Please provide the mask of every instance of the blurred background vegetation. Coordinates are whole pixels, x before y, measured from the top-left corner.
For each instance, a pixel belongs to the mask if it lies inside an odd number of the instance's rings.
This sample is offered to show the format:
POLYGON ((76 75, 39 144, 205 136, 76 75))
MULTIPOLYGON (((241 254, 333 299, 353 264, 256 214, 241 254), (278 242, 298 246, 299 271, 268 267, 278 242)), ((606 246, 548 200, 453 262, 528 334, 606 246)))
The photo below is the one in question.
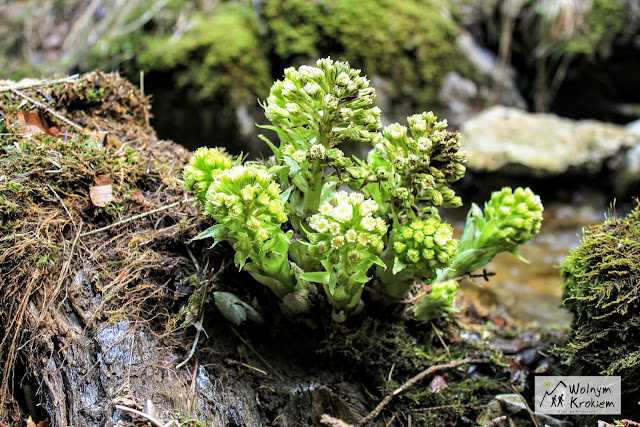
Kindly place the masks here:
POLYGON ((221 1, 133 0, 27 0, 2 2, 0 9, 3 22, 0 31, 0 78, 13 79, 74 73, 94 69, 117 70, 139 85, 144 71, 144 91, 153 96, 154 126, 161 137, 170 138, 191 148, 203 145, 225 145, 232 150, 259 154, 254 123, 264 120, 257 100, 266 98, 271 82, 281 77, 284 67, 297 66, 325 56, 348 61, 372 79, 384 111, 390 111, 387 122, 399 120, 416 111, 433 110, 456 126, 491 105, 498 104, 541 112, 548 111, 575 118, 590 117, 622 123, 640 118, 640 40, 640 4, 634 0, 408 0, 400 2, 388 0, 237 0, 221 1))

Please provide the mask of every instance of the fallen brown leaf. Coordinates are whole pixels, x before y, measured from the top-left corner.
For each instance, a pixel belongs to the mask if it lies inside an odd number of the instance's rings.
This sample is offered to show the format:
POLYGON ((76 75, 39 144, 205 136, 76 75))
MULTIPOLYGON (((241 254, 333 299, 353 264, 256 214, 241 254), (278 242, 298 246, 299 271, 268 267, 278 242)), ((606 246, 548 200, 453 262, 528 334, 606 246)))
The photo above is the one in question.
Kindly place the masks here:
POLYGON ((52 135, 49 131, 49 127, 46 123, 45 119, 40 111, 21 111, 17 113, 18 121, 23 128, 28 131, 34 133, 42 133, 52 135))
POLYGON ((90 192, 90 198, 94 206, 103 207, 114 199, 112 189, 112 185, 101 185, 97 186, 92 186, 89 188, 90 192))
POLYGON ((101 174, 96 176, 95 181, 96 186, 101 186, 112 185, 113 183, 109 175, 103 174, 101 174))

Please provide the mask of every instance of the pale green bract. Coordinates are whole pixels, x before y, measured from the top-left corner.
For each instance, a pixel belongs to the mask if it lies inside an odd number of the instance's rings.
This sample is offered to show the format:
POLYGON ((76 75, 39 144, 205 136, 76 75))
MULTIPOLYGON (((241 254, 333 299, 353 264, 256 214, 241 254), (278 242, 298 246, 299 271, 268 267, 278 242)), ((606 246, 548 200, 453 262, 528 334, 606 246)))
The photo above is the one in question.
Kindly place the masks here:
MULTIPOLYGON (((213 238, 215 244, 225 241, 233 246, 237 267, 244 269, 281 299, 283 312, 291 318, 309 321, 329 303, 334 321, 341 321, 361 311, 364 299, 380 308, 408 297, 417 280, 431 285, 431 291, 411 306, 415 317, 425 322, 455 311, 452 305, 457 289, 456 278, 484 266, 500 251, 515 252, 516 248, 539 232, 542 214, 541 200, 528 189, 504 189, 494 194, 483 212, 473 204, 461 241, 454 239, 452 226, 441 220, 437 207, 459 207, 463 203, 450 186, 465 174, 465 153, 460 152, 460 134, 448 131, 446 119, 440 122, 432 112, 416 114, 407 118, 407 126, 395 123, 381 129, 379 108, 373 105, 375 90, 369 87, 369 81, 347 63, 324 58, 312 66, 285 69, 283 79, 275 82, 263 106, 271 125, 262 127, 276 132, 278 144, 261 135, 275 155, 267 161, 242 163, 216 148, 199 148, 184 171, 185 188, 194 192, 201 207, 217 222, 197 238, 213 238), (345 156, 339 145, 347 140, 371 145, 366 161, 345 156), (372 287, 372 295, 363 297, 365 285, 372 287)), ((222 313, 235 323, 253 317, 252 307, 229 293, 216 291, 216 301, 222 313)))

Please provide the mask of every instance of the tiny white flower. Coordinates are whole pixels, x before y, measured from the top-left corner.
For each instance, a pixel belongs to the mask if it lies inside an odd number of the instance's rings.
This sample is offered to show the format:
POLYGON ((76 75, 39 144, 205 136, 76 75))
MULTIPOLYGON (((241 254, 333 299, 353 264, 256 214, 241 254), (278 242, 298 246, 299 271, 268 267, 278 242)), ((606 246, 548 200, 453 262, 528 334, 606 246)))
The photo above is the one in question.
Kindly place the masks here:
POLYGON ((340 234, 341 230, 340 224, 336 222, 331 222, 329 225, 329 231, 334 235, 340 234))
POLYGON ((344 246, 344 237, 342 236, 335 236, 331 241, 331 245, 332 247, 337 249, 343 246, 344 246))
POLYGON ((241 191, 242 198, 245 200, 249 200, 253 198, 254 194, 254 188, 250 185, 246 185, 241 191))
POLYGON ((328 231, 329 227, 329 224, 326 218, 321 217, 316 221, 315 226, 315 230, 320 233, 324 233, 328 231))
POLYGON ((294 152, 291 157, 297 162, 300 163, 304 162, 306 159, 306 152, 305 152, 301 150, 298 150, 294 152))
POLYGON ((328 202, 324 202, 319 208, 319 212, 325 215, 330 215, 333 209, 332 205, 328 202))
POLYGON ((322 159, 324 159, 326 154, 325 148, 323 145, 319 144, 315 144, 310 147, 310 155, 315 158, 322 159))
POLYGON ((321 89, 319 85, 317 83, 313 82, 308 82, 303 88, 302 90, 307 94, 312 97, 316 95, 321 89))
POLYGON ((345 234, 345 237, 348 242, 353 243, 355 242, 358 236, 357 232, 353 229, 349 229, 345 234))
POLYGON ((335 193, 334 197, 336 201, 337 204, 343 204, 348 203, 349 199, 349 194, 345 191, 339 191, 335 193))
POLYGON ((349 194, 349 202, 353 205, 357 205, 361 204, 364 200, 364 195, 361 193, 357 192, 353 192, 349 194))
POLYGON ((371 199, 367 199, 361 203, 359 210, 361 215, 363 216, 367 216, 377 211, 379 206, 378 205, 375 201, 371 199))
POLYGON ((375 229, 376 223, 375 219, 373 217, 369 216, 364 216, 366 217, 362 218, 361 223, 362 228, 363 228, 368 231, 372 231, 375 229))
POLYGON ((269 236, 269 234, 267 230, 263 228, 260 228, 256 233, 256 238, 261 241, 262 241, 266 240, 269 236))
POLYGON ((351 80, 348 74, 344 72, 341 72, 338 76, 336 80, 337 83, 343 86, 347 86, 350 82, 351 84, 351 80))
POLYGON ((407 132, 407 128, 404 126, 400 125, 396 123, 391 125, 387 127, 388 132, 392 139, 399 139, 405 137, 407 132))
POLYGON ((440 247, 444 247, 448 241, 452 239, 452 231, 450 227, 444 226, 439 226, 433 238, 434 242, 440 247))
POLYGON ((338 103, 338 99, 335 96, 331 94, 327 94, 324 99, 324 103, 330 107, 333 108, 337 107, 338 103))
POLYGON ((367 233, 360 233, 358 236, 358 243, 361 245, 365 246, 369 244, 370 242, 370 237, 371 235, 367 233))
POLYGON ((345 223, 349 221, 353 218, 353 208, 350 204, 346 203, 341 203, 332 210, 331 216, 337 221, 341 223, 345 223))
POLYGON ((288 112, 292 114, 295 114, 299 112, 299 108, 297 104, 295 103, 285 103, 285 107, 288 112))

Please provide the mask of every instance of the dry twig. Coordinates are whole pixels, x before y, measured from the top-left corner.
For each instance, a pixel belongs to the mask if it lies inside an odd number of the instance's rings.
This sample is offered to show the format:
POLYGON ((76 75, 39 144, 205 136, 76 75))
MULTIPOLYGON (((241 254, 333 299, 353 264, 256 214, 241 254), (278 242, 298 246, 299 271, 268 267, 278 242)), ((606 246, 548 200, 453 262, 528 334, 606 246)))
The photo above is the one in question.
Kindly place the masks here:
POLYGON ((54 110, 46 105, 30 97, 24 93, 20 91, 15 89, 11 89, 11 92, 19 96, 33 104, 39 108, 45 111, 50 114, 54 117, 70 126, 79 130, 83 130, 83 127, 70 120, 58 113, 54 110))
POLYGON ((245 339, 241 337, 237 331, 233 328, 231 328, 231 329, 242 342, 264 363, 269 368, 270 368, 281 381, 285 381, 284 380, 280 374, 260 355, 245 339))
POLYGON ((115 405, 115 408, 118 409, 135 414, 142 417, 146 419, 150 422, 157 427, 168 427, 175 426, 179 427, 180 425, 176 420, 172 420, 165 424, 159 419, 143 412, 138 410, 121 405, 115 405))
POLYGON ((510 388, 515 393, 519 396, 531 418, 535 427, 539 427, 539 426, 536 421, 535 416, 525 399, 522 395, 513 384, 508 384, 508 388, 510 388))
POLYGON ((391 400, 397 395, 408 389, 427 376, 435 372, 442 370, 451 369, 462 365, 476 363, 489 363, 490 359, 472 359, 469 358, 461 360, 455 361, 445 364, 433 366, 423 371, 406 382, 402 386, 395 390, 387 396, 379 403, 377 407, 361 420, 359 422, 356 426, 363 426, 374 419, 391 400))
POLYGON ((188 203, 197 199, 195 198, 187 198, 153 210, 145 212, 117 222, 113 223, 101 228, 92 230, 81 234, 81 237, 96 234, 100 232, 105 231, 114 227, 125 224, 132 221, 142 218, 149 215, 169 209, 179 205, 183 203, 188 203))
POLYGON ((64 78, 50 80, 40 80, 30 81, 23 83, 18 83, 11 85, 4 86, 0 86, 0 93, 3 92, 18 90, 26 89, 36 87, 47 86, 59 83, 64 83, 73 81, 77 81, 79 74, 75 74, 64 78))
POLYGON ((481 427, 495 427, 503 422, 507 420, 507 416, 503 415, 492 419, 490 420, 481 427))

